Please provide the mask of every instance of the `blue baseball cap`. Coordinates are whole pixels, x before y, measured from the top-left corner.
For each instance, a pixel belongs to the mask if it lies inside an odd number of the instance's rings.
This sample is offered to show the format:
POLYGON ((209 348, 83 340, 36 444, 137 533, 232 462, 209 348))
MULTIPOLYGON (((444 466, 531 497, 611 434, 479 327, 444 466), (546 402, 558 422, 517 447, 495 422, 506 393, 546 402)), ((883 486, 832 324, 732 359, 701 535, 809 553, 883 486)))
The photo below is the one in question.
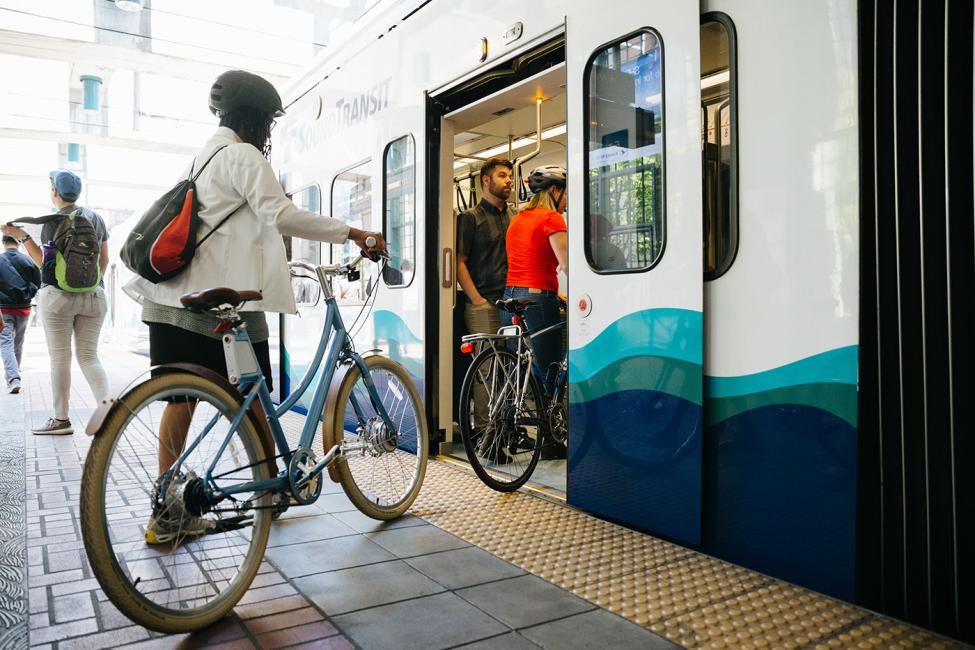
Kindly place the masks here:
POLYGON ((74 201, 79 198, 82 187, 82 181, 77 175, 70 171, 66 170, 54 170, 48 173, 52 185, 64 201, 74 201))

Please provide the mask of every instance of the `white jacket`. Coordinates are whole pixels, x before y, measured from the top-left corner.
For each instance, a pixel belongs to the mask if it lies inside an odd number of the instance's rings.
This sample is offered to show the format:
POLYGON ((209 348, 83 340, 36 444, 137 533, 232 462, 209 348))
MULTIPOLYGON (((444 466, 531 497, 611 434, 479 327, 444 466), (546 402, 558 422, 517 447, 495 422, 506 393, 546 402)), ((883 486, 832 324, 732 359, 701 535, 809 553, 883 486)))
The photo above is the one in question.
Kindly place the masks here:
MULTIPOLYGON (((260 290, 264 297, 262 301, 245 303, 244 311, 270 311, 294 314, 296 310, 282 235, 342 244, 348 238, 349 226, 341 221, 300 209, 285 195, 270 164, 254 146, 242 142, 235 132, 225 127, 220 127, 195 158, 196 170, 222 145, 229 145, 216 154, 196 181, 197 196, 200 203, 199 216, 204 224, 197 236, 200 240, 222 219, 246 199, 246 203, 197 249, 193 260, 184 272, 171 280, 156 285, 138 276, 124 287, 127 294, 140 301, 144 298, 159 304, 180 307, 180 295, 207 288, 225 286, 240 290, 260 290)), ((190 174, 187 167, 184 178, 190 174)))

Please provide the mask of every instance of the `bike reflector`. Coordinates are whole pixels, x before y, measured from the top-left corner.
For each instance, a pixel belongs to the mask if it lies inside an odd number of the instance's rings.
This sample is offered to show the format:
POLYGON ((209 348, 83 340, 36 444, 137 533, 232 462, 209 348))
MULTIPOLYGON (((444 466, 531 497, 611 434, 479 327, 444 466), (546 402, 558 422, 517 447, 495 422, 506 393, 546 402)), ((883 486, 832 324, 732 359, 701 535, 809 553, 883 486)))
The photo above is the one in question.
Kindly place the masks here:
POLYGON ((515 315, 513 316, 512 317, 512 323, 515 325, 519 325, 521 324, 521 320, 520 316, 516 315, 515 315))
POLYGON ((473 343, 469 342, 463 342, 460 347, 460 351, 465 354, 469 354, 473 353, 474 348, 473 343))

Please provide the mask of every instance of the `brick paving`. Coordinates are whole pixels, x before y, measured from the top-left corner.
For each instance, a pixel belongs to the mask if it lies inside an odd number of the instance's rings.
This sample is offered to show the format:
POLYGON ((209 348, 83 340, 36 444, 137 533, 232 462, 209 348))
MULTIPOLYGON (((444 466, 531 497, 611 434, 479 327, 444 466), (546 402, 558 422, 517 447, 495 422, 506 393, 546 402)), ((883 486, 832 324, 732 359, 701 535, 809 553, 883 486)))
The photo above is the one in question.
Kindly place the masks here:
MULTIPOLYGON (((26 611, 29 615, 29 647, 52 650, 117 647, 151 650, 167 648, 405 648, 496 647, 500 648, 583 647, 572 641, 595 620, 619 633, 617 647, 674 647, 664 639, 538 578, 416 517, 407 516, 393 522, 375 522, 357 511, 334 482, 326 481, 323 495, 314 505, 293 509, 272 526, 267 552, 254 583, 232 614, 209 628, 189 635, 162 635, 133 624, 110 603, 95 581, 83 549, 78 518, 80 479, 90 440, 82 431, 95 405, 77 365, 73 374, 70 417, 77 431, 71 436, 31 436, 28 430, 52 416, 49 374, 42 330, 30 327, 25 348, 24 389, 20 396, 0 395, 0 414, 17 416, 23 437, 26 481, 26 611), (524 595, 544 590, 543 610, 530 619, 509 616, 488 602, 480 603, 471 587, 492 584, 501 601, 513 601, 515 610, 540 606, 523 601, 524 595)), ((122 345, 101 345, 114 393, 148 368, 146 358, 125 351, 122 345)))
MULTIPOLYGON (((326 615, 292 586, 270 563, 264 561, 252 587, 233 614, 200 633, 166 636, 133 624, 112 605, 97 584, 85 557, 78 518, 78 504, 82 467, 91 440, 82 430, 96 405, 77 366, 72 378, 70 418, 77 432, 70 436, 33 436, 28 431, 51 416, 52 401, 43 332, 38 328, 30 328, 25 349, 24 385, 22 395, 0 395, 0 410, 6 423, 14 422, 22 444, 17 451, 26 462, 26 551, 27 575, 25 613, 29 613, 29 648, 75 650, 126 647, 148 649, 209 647, 216 648, 274 648, 295 646, 341 648, 355 647, 329 621, 326 615)), ((148 367, 146 358, 102 345, 102 355, 115 391, 148 367)), ((26 635, 10 645, 1 647, 27 647, 26 635)))

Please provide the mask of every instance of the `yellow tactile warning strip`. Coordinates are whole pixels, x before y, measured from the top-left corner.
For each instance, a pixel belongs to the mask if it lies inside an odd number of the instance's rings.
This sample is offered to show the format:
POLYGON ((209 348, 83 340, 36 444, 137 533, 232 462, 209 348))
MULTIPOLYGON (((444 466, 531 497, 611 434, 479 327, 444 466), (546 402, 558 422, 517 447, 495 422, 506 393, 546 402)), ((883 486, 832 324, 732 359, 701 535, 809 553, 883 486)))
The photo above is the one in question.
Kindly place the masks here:
MULTIPOLYGON (((430 459, 424 485, 411 513, 552 583, 689 648, 871 648, 875 647, 928 648, 962 647, 954 641, 855 606, 634 531, 527 492, 500 494, 483 485, 473 473, 452 463, 430 459)), ((296 436, 304 418, 287 416, 285 426, 289 439, 296 436)))

